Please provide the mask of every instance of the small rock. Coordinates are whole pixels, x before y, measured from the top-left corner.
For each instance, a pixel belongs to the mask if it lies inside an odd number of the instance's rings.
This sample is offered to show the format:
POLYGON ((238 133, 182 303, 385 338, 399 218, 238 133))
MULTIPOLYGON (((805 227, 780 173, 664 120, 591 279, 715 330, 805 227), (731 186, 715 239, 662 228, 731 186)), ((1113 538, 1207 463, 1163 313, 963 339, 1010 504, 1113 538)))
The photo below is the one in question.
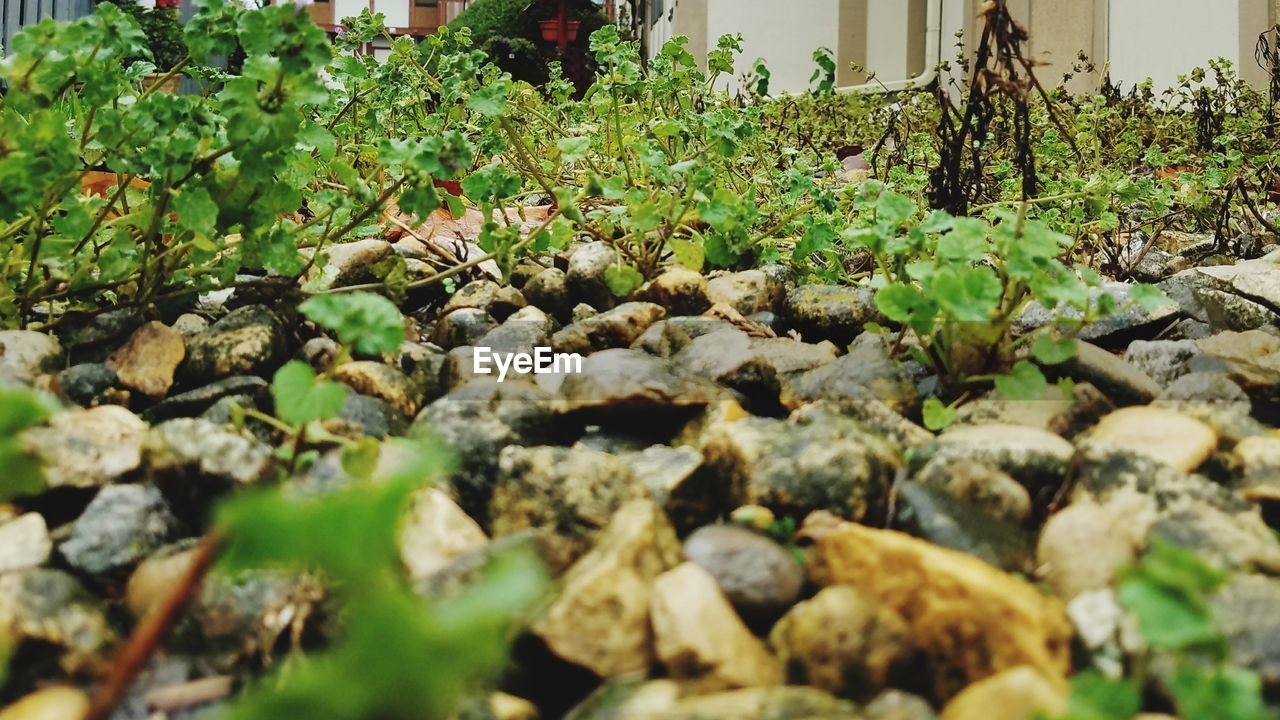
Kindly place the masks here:
POLYGON ((853 344, 849 353, 834 362, 826 364, 792 378, 784 387, 781 399, 786 408, 795 409, 804 404, 820 400, 825 400, 841 405, 859 403, 868 391, 892 410, 901 414, 909 414, 919 406, 920 401, 915 383, 909 373, 891 357, 883 341, 876 336, 864 335, 853 344))
POLYGON ((52 545, 44 518, 38 513, 30 512, 0 524, 0 573, 43 565, 49 559, 52 549, 52 545))
POLYGON ((617 263, 617 254, 610 244, 603 242, 591 242, 580 246, 570 255, 565 280, 565 285, 573 302, 584 302, 599 308, 611 308, 615 300, 605 280, 606 270, 617 263))
POLYGON ((1162 387, 1166 387, 1175 380, 1189 372, 1187 361, 1201 352, 1194 342, 1189 340, 1171 341, 1166 340, 1148 341, 1139 340, 1130 344, 1124 355, 1124 361, 1128 363, 1144 373, 1162 387))
POLYGON ((1022 426, 1048 431, 1060 416, 1071 411, 1075 399, 1065 396, 1059 388, 1050 386, 1038 397, 1030 399, 1011 399, 994 390, 970 402, 962 404, 958 409, 956 422, 950 427, 955 428, 971 425, 1000 424, 1022 426))
POLYGON ((788 421, 750 416, 712 424, 701 434, 701 448, 708 464, 731 490, 734 503, 761 505, 779 515, 800 518, 815 510, 827 510, 855 520, 875 516, 884 509, 889 483, 898 461, 896 449, 882 439, 866 433, 855 421, 812 405, 810 412, 799 411, 788 421))
POLYGON ((560 387, 558 408, 560 412, 592 418, 625 418, 634 424, 637 414, 683 414, 704 407, 722 395, 723 391, 713 383, 702 378, 682 373, 674 364, 639 351, 626 349, 611 349, 590 354, 582 363, 582 372, 569 375, 560 387))
POLYGON ((169 396, 144 412, 143 418, 153 423, 179 417, 187 417, 199 415, 224 398, 236 396, 250 396, 263 403, 270 399, 269 384, 263 379, 256 376, 234 376, 177 395, 169 396))
POLYGON ((720 591, 714 578, 695 563, 687 562, 658 576, 654 583, 650 604, 656 654, 672 678, 689 681, 696 693, 730 689, 778 685, 782 680, 782 666, 760 640, 751 634, 720 591))
POLYGON ((437 438, 453 451, 457 459, 457 466, 451 477, 451 483, 462 508, 483 526, 487 526, 488 504, 497 475, 499 452, 508 445, 536 445, 555 440, 556 431, 548 395, 534 385, 514 383, 477 383, 464 386, 425 407, 412 423, 408 435, 415 438, 437 438))
POLYGON ((932 707, 927 701, 918 696, 898 690, 886 690, 865 706, 866 720, 937 720, 937 716, 932 707))
POLYGON ((552 347, 561 352, 573 352, 584 354, 609 348, 626 348, 636 341, 647 328, 665 316, 665 311, 660 305, 644 302, 628 302, 607 311, 570 325, 552 335, 552 347))
POLYGON ((1203 372, 1192 372, 1180 377, 1163 389, 1155 403, 1161 406, 1178 407, 1185 405, 1213 405, 1225 407, 1241 408, 1247 415, 1251 410, 1251 404, 1248 394, 1226 374, 1203 372))
POLYGON ((142 560, 130 575, 125 587, 125 604, 135 618, 141 618, 163 603, 168 596, 181 581, 197 554, 196 548, 189 542, 180 542, 160 549, 142 560))
POLYGON ((327 431, 356 441, 364 437, 380 439, 390 436, 403 434, 407 424, 405 413, 379 398, 350 391, 338 416, 322 421, 321 426, 327 431))
POLYGON ((149 485, 114 485, 102 489, 71 527, 69 538, 59 546, 59 550, 71 566, 86 573, 95 574, 118 570, 134 563, 161 546, 175 534, 178 524, 159 490, 149 485))
POLYGON ((621 506, 604 529, 596 546, 572 566, 564 577, 561 592, 542 618, 535 622, 533 630, 557 656, 582 666, 602 677, 612 677, 626 672, 646 669, 653 663, 654 651, 649 621, 649 608, 655 578, 679 563, 679 545, 674 532, 658 507, 648 500, 636 500, 621 506))
POLYGON ((76 688, 65 686, 53 686, 41 689, 23 697, 0 711, 0 720, 75 720, 86 716, 90 707, 90 700, 87 694, 76 688))
POLYGON ((567 318, 572 308, 566 277, 564 272, 557 268, 548 268, 531 278, 523 289, 523 293, 529 304, 538 307, 547 313, 561 319, 567 318))
POLYGON ((28 330, 2 330, 0 334, 0 379, 6 379, 29 385, 38 375, 58 371, 63 361, 63 349, 57 338, 47 334, 28 330))
POLYGON ((99 662, 98 653, 114 640, 114 635, 103 611, 73 576, 58 570, 34 568, 0 573, 0 634, 13 643, 32 640, 48 643, 66 651, 60 662, 67 669, 87 669, 99 662))
POLYGON ((1075 450, 1072 444, 1053 432, 1015 425, 988 424, 955 428, 939 436, 935 444, 920 449, 918 456, 925 461, 950 462, 968 460, 985 464, 1005 472, 1029 490, 1034 498, 1044 488, 1056 489, 1070 466, 1075 450))
POLYGON ((152 428, 142 447, 143 455, 152 472, 169 475, 184 483, 190 483, 193 474, 236 484, 248 484, 261 480, 271 460, 271 448, 252 437, 206 420, 193 418, 180 418, 159 423, 152 428))
MULTIPOLYGON (((1103 294, 1109 295, 1117 307, 1126 309, 1116 314, 1085 326, 1077 335, 1080 340, 1105 344, 1123 341, 1176 321, 1181 312, 1179 304, 1171 299, 1152 311, 1132 303, 1129 284, 1113 282, 1100 287, 1090 289, 1091 303, 1096 304, 1103 294)), ((1013 322, 1014 335, 1024 335, 1037 329, 1051 325, 1061 319, 1079 320, 1080 314, 1076 309, 1058 310, 1049 309, 1033 301, 1013 322)))
POLYGON ((1033 555, 1030 539, 1019 526, 991 515, 981 508, 959 499, 942 489, 910 481, 903 481, 897 485, 896 526, 940 546, 956 549, 984 560, 999 568, 1012 572, 1029 572, 1033 555))
POLYGON ((676 266, 667 269, 640 287, 633 295, 634 299, 653 303, 663 306, 669 315, 697 315, 711 306, 708 296, 708 281, 699 272, 676 266))
POLYGON ((416 388, 410 378, 394 367, 377 361, 351 361, 338 366, 333 373, 333 379, 346 385, 356 392, 381 399, 411 418, 419 410, 419 399, 416 388))
POLYGON ((1217 434, 1204 423, 1171 410, 1152 407, 1132 407, 1118 410, 1104 417, 1092 431, 1092 437, 1097 441, 1111 444, 1168 464, 1184 472, 1189 472, 1200 466, 1216 449, 1218 442, 1217 434))
POLYGON ((905 621, 895 612, 883 606, 873 597, 847 585, 836 585, 822 589, 812 598, 796 605, 773 627, 768 639, 787 671, 787 682, 799 685, 810 685, 842 697, 857 698, 868 697, 887 686, 893 672, 908 661, 913 651, 905 621))
POLYGON ((43 460, 45 481, 48 487, 98 487, 116 480, 139 467, 141 448, 148 434, 146 424, 126 409, 112 404, 86 409, 75 409, 54 413, 47 426, 28 429, 21 435, 24 446, 43 460))
POLYGON ((1273 402, 1280 394, 1280 338, 1259 330, 1244 332, 1224 332, 1195 342, 1202 352, 1221 361, 1228 376, 1253 398, 1273 402))
POLYGON ((184 313, 174 320, 171 327, 181 335, 185 340, 204 331, 209 327, 209 321, 202 316, 191 313, 184 313))
POLYGON ((684 556, 704 569, 714 578, 721 591, 742 617, 750 623, 773 621, 798 600, 804 580, 803 569, 795 557, 769 538, 745 528, 732 525, 710 525, 693 532, 684 543, 684 556))
POLYGON ((98 404, 105 399, 108 393, 118 383, 118 376, 110 366, 104 363, 83 363, 74 365, 59 373, 57 383, 63 395, 74 403, 87 407, 98 404))
MULTIPOLYGON (((391 242, 373 237, 360 240, 330 245, 321 252, 326 259, 323 265, 319 262, 310 269, 303 281, 311 289, 324 289, 378 280, 372 267, 394 253, 391 242)), ((302 254, 307 255, 315 251, 307 249, 302 254)))
POLYGON ((1280 688, 1280 580, 1259 575, 1242 575, 1233 578, 1212 600, 1215 620, 1229 645, 1232 665, 1256 673, 1270 692, 1280 688))
POLYGON ((971 460, 951 460, 934 458, 917 472, 914 478, 917 482, 944 490, 956 497, 983 509, 994 516, 1016 524, 1023 524, 1031 515, 1031 499, 1027 490, 1007 473, 985 464, 971 460))
POLYGON ((630 346, 659 357, 670 358, 685 348, 696 339, 705 335, 727 329, 741 330, 734 325, 722 319, 704 316, 674 316, 654 323, 630 346))
POLYGON ((479 279, 470 282, 460 288, 451 296, 440 311, 440 315, 446 315, 455 310, 463 308, 473 308, 488 311, 501 287, 496 282, 486 279, 479 279))
POLYGON ((823 587, 843 583, 863 590, 904 617, 914 647, 930 664, 935 695, 948 698, 967 684, 1024 664, 1062 682, 1070 667, 1071 626, 1060 603, 1028 584, 968 555, 899 533, 844 523, 829 529, 817 528, 806 534, 815 541, 808 566, 811 578, 823 587))
POLYGON ((822 285, 805 285, 791 289, 787 294, 784 315, 793 327, 809 342, 827 339, 839 345, 848 343, 861 333, 867 322, 881 322, 886 321, 875 304, 875 289, 863 286, 854 287, 822 285))
POLYGON ((1118 571, 1136 558, 1136 552, 1130 532, 1122 528, 1122 520, 1113 516, 1095 503, 1084 501, 1074 503, 1050 517, 1043 527, 1037 547, 1037 560, 1040 575, 1049 582, 1058 596, 1068 601, 1085 592, 1109 587, 1118 571), (1089 552, 1080 552, 1083 547, 1089 548, 1089 552))
POLYGON ((1280 322, 1280 316, 1266 306, 1235 294, 1210 288, 1197 288, 1194 292, 1208 318, 1209 324, 1213 330, 1247 331, 1275 325, 1280 322))
POLYGON ((940 714, 940 720, 1030 720, 1036 717, 1055 717, 1067 712, 1066 696, 1061 682, 1048 679, 1033 668, 1024 666, 1009 669, 974 683, 950 701, 940 714))
POLYGON ((285 358, 285 331, 282 322, 270 309, 259 305, 240 307, 211 325, 209 329, 187 339, 187 356, 182 370, 192 379, 210 381, 237 375, 264 374, 285 358))
POLYGON ((108 358, 108 363, 116 372, 122 384, 153 399, 163 397, 173 384, 175 371, 186 356, 185 341, 180 333, 159 322, 152 321, 143 325, 134 332, 126 343, 108 358))
POLYGON ((412 582, 422 580, 444 567, 456 557, 485 546, 489 541, 479 525, 464 512, 441 490, 429 488, 417 493, 400 532, 400 556, 412 582))
POLYGON ((615 456, 583 447, 522 447, 508 446, 499 453, 498 476, 490 503, 490 515, 494 536, 505 535, 530 528, 548 531, 548 555, 556 566, 566 566, 587 551, 596 535, 625 502, 647 496, 647 490, 636 483, 627 465, 615 456))
POLYGON ((444 392, 444 387, 441 383, 441 371, 445 363, 445 352, 435 345, 404 342, 393 358, 393 364, 409 377, 415 388, 416 395, 423 402, 430 402, 440 397, 444 392))
POLYGON ((1272 307, 1280 307, 1280 255, 1274 252, 1261 258, 1236 263, 1232 265, 1207 266, 1197 268, 1196 272, 1202 276, 1209 277, 1220 289, 1228 289, 1235 293, 1272 307))
POLYGON ((497 323, 485 310, 477 308, 460 308, 440 317, 436 324, 432 336, 432 342, 447 350, 459 347, 475 345, 488 332, 497 327, 497 323))
POLYGON ((1161 386, 1140 370, 1119 357, 1088 342, 1078 341, 1076 355, 1061 365, 1062 371, 1074 379, 1091 383, 1117 404, 1145 404, 1151 402, 1161 391, 1161 386))
POLYGON ((587 320, 600 313, 595 307, 585 303, 578 303, 571 308, 570 318, 570 322, 577 323, 587 320))
POLYGON ((728 502, 728 493, 703 467, 703 456, 693 447, 671 447, 664 445, 654 445, 642 450, 626 452, 619 455, 630 468, 636 480, 648 489, 653 500, 660 505, 679 533, 683 535, 718 518, 728 502))
POLYGON ((725 304, 744 315, 765 311, 773 312, 778 310, 785 298, 785 288, 779 280, 759 269, 742 271, 714 276, 707 281, 706 289, 708 298, 712 305, 725 304))

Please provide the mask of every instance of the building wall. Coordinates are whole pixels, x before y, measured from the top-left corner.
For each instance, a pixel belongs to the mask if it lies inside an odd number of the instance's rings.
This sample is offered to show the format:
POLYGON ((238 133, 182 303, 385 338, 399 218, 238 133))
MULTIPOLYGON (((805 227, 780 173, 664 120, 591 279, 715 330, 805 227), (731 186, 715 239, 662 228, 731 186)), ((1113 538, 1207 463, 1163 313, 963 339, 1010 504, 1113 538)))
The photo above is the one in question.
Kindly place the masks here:
MULTIPOLYGON (((1047 86, 1057 85, 1071 69, 1081 49, 1101 67, 1108 65, 1114 80, 1128 86, 1152 76, 1158 90, 1176 81, 1177 76, 1220 55, 1232 60, 1246 80, 1265 83, 1265 74, 1252 60, 1257 35, 1275 23, 1280 0, 1009 0, 1010 11, 1030 32, 1029 51, 1041 65, 1036 72, 1047 86)), ((868 72, 884 83, 909 78, 925 70, 925 24, 930 0, 755 0, 678 0, 671 33, 691 35, 690 50, 702 59, 721 33, 740 32, 746 37, 741 71, 762 56, 773 73, 773 91, 803 91, 813 70, 812 50, 822 45, 837 50, 839 85, 865 83, 868 72)), ((977 11, 983 0, 941 0, 942 27, 940 56, 944 61, 955 58, 956 32, 963 30, 968 53, 978 40, 977 11)), ((1097 77, 1075 76, 1068 85, 1073 91, 1086 92, 1096 87, 1097 77)))

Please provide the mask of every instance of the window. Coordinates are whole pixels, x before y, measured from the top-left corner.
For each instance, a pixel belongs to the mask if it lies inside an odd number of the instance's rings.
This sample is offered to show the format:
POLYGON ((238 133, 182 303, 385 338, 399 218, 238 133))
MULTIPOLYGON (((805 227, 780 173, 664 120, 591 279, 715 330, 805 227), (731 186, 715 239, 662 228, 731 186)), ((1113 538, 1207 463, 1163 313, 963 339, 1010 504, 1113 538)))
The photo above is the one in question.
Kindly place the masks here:
POLYGON ((439 0, 414 0, 414 6, 421 8, 436 8, 439 4, 439 0))

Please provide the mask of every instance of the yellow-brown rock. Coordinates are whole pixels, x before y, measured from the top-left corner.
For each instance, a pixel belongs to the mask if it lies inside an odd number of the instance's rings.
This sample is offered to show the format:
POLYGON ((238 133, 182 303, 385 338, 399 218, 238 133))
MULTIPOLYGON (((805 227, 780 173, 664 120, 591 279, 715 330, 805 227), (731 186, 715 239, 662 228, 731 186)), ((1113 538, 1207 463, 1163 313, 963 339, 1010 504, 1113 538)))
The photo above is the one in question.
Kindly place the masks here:
POLYGON ((39 690, 22 698, 0 711, 0 720, 79 720, 85 716, 89 708, 89 699, 85 693, 75 688, 63 686, 55 686, 39 690))
POLYGON ((815 540, 809 559, 810 576, 820 585, 848 584, 865 591, 904 617, 915 647, 933 667, 935 695, 942 700, 953 695, 964 686, 1008 669, 1027 665, 1055 683, 1064 683, 1069 670, 1072 627, 1059 600, 1045 595, 1031 585, 967 554, 935 545, 899 532, 845 523, 833 528, 815 528, 805 534, 815 540))
POLYGON ((624 505, 615 513, 593 549, 574 564, 565 575, 562 592, 532 629, 554 654, 582 666, 602 677, 611 677, 631 671, 647 669, 655 658, 649 619, 649 607, 654 578, 679 562, 680 546, 674 531, 661 509, 649 500, 636 500, 624 505))
POLYGON ((138 328, 123 345, 109 357, 108 363, 116 372, 122 385, 152 398, 162 398, 173 385, 175 371, 186 356, 186 345, 183 336, 177 331, 157 321, 151 321, 138 328))
POLYGON ((940 720, 1035 720, 1046 717, 1056 717, 1066 712, 1066 696, 1064 691, 1056 684, 1029 667, 1023 666, 1010 669, 970 685, 948 703, 940 716, 940 720))

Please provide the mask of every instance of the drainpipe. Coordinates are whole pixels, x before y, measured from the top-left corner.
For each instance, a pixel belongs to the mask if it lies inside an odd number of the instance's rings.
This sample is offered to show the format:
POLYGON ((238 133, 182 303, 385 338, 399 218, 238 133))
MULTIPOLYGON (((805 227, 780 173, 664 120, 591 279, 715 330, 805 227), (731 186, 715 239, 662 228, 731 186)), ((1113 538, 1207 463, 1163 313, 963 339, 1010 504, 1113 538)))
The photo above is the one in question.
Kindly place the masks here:
POLYGON ((937 79, 942 47, 942 8, 944 0, 928 0, 925 46, 925 62, 923 72, 913 78, 888 82, 876 82, 835 88, 835 92, 843 94, 870 94, 896 92, 928 86, 937 79))

